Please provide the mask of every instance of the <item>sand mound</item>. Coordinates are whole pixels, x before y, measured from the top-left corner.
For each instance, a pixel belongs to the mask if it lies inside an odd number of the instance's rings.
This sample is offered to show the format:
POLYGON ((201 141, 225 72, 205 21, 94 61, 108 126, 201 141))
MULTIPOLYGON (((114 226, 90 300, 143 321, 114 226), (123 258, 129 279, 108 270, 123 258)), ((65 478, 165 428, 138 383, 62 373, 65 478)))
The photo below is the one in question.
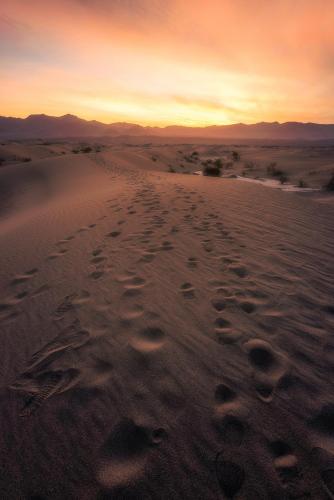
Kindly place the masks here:
POLYGON ((0 168, 1 202, 0 236, 0 322, 1 326, 0 497, 8 499, 36 498, 129 499, 305 499, 324 500, 333 496, 334 461, 333 340, 334 314, 333 207, 308 196, 286 193, 231 179, 217 179, 168 173, 161 168, 174 152, 174 145, 154 162, 150 157, 159 154, 159 148, 135 150, 120 145, 98 155, 65 155, 0 168))

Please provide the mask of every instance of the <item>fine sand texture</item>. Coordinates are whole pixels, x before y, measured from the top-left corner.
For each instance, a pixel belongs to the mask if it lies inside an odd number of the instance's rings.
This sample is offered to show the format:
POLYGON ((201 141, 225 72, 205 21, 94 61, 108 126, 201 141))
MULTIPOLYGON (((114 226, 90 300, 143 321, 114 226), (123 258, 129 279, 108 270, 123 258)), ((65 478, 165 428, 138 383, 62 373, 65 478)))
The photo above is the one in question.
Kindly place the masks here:
MULTIPOLYGON (((69 499, 239 500, 334 499, 334 205, 309 194, 288 193, 237 180, 168 173, 166 166, 178 154, 174 145, 153 151, 119 145, 86 154, 73 152, 71 144, 54 147, 49 156, 37 146, 29 146, 30 162, 7 162, 0 169, 0 329, 1 333, 0 498, 14 500, 69 499)), ((197 170, 190 160, 184 169, 197 170)), ((15 154, 24 146, 16 145, 15 154)))

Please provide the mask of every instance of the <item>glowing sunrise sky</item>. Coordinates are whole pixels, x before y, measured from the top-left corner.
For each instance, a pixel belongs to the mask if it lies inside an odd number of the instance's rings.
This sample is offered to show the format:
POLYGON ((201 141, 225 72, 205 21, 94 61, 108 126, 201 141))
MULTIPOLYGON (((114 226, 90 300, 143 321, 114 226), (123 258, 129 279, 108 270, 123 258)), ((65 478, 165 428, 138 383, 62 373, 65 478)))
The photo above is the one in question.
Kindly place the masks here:
POLYGON ((23 117, 36 112, 60 116, 70 112, 86 119, 95 119, 106 122, 124 121, 156 125, 180 124, 201 125, 265 121, 313 121, 325 123, 334 122, 334 0, 35 0, 2 0, 0 6, 0 115, 23 117))

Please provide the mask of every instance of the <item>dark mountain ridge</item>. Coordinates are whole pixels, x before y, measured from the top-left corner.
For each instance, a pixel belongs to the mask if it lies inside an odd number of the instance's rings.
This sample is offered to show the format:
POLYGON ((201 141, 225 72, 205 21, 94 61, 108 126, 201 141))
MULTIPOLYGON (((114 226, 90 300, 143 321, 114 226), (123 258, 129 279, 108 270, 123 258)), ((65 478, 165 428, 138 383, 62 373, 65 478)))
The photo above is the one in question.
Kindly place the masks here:
POLYGON ((277 123, 262 122, 250 125, 241 123, 229 125, 217 125, 202 127, 191 127, 174 125, 163 127, 152 127, 129 123, 119 123, 105 124, 94 120, 88 121, 69 114, 58 117, 50 116, 43 114, 35 114, 26 118, 0 117, 0 139, 48 139, 77 137, 75 138, 112 137, 126 136, 131 137, 142 136, 165 137, 203 138, 214 139, 250 139, 281 140, 334 140, 334 124, 325 124, 294 122, 277 123))

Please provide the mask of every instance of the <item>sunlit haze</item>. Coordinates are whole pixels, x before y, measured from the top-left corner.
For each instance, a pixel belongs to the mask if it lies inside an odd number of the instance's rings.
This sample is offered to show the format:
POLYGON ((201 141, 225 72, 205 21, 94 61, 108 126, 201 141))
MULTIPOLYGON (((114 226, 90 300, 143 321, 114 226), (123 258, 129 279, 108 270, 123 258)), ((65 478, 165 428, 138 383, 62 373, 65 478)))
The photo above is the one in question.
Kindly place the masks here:
POLYGON ((187 125, 203 125, 266 121, 312 121, 325 123, 334 122, 334 4, 333 0, 182 0, 4 0, 0 7, 0 76, 1 80, 0 115, 23 117, 37 112, 59 116, 68 113, 105 122, 125 121, 154 125, 182 124, 187 125))

